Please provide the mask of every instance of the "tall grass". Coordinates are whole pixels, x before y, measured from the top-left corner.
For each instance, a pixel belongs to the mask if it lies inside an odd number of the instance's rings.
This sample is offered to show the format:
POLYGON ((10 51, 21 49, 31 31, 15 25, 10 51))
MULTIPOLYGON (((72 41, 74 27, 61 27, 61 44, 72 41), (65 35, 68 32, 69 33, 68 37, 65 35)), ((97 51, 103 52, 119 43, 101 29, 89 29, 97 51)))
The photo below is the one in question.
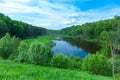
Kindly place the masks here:
POLYGON ((114 80, 110 77, 107 77, 95 75, 89 74, 85 72, 74 70, 61 69, 50 67, 37 66, 32 64, 27 64, 23 63, 25 64, 18 63, 8 60, 4 60, 0 59, 0 80, 114 80))

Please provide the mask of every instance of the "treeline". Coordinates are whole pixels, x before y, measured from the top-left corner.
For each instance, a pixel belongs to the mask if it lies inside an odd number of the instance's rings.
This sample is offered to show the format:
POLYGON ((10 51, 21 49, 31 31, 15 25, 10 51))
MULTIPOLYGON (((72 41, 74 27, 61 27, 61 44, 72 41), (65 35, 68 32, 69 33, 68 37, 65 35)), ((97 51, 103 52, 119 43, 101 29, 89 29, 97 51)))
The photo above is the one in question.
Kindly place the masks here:
POLYGON ((24 38, 35 37, 35 36, 47 34, 47 32, 48 30, 44 28, 39 27, 28 24, 23 22, 10 19, 9 17, 4 15, 5 14, 0 13, 0 37, 3 37, 7 32, 11 34, 12 36, 15 35, 17 37, 24 38))
POLYGON ((97 40, 98 41, 102 32, 107 31, 107 32, 110 31, 115 31, 119 28, 118 27, 120 28, 120 16, 116 16, 112 19, 105 20, 101 20, 96 22, 88 23, 81 25, 72 26, 67 28, 62 29, 61 32, 61 33, 65 35, 65 34, 69 36, 80 37, 85 40, 92 40, 90 39, 95 40, 97 40))

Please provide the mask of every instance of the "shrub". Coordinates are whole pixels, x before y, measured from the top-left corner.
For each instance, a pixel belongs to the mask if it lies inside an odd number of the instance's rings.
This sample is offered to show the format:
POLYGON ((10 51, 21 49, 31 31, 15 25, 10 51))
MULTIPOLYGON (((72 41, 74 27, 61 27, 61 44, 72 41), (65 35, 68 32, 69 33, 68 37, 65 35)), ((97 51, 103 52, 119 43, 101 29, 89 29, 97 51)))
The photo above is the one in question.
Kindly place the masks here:
POLYGON ((59 55, 54 56, 51 62, 51 65, 55 67, 62 68, 67 68, 68 66, 68 62, 69 62, 67 57, 62 54, 57 54, 59 55))
POLYGON ((98 53, 94 55, 90 55, 83 60, 82 69, 85 71, 87 71, 91 73, 97 74, 110 76, 112 73, 111 71, 112 67, 111 69, 111 64, 108 60, 104 55, 97 52, 98 53))
POLYGON ((50 48, 41 43, 37 42, 33 42, 30 47, 29 50, 28 55, 29 53, 28 57, 29 55, 29 59, 31 63, 44 65, 48 63, 48 61, 49 63, 51 59, 53 55, 53 54, 50 49, 50 48))
MULTIPOLYGON (((16 54, 18 45, 19 45, 20 41, 20 39, 15 37, 16 36, 11 37, 9 33, 6 33, 6 35, 0 39, 0 56, 5 59, 9 58, 11 54, 15 55, 13 54, 16 54)), ((13 57, 15 56, 11 56, 13 57)))
POLYGON ((28 62, 29 61, 28 56, 28 51, 29 47, 26 43, 22 41, 20 44, 20 46, 18 48, 18 55, 17 60, 21 62, 28 62))
POLYGON ((120 73, 116 73, 118 74, 115 74, 115 79, 120 80, 120 73))
POLYGON ((120 54, 115 54, 115 59, 114 63, 115 67, 115 73, 120 73, 120 54))
POLYGON ((82 61, 83 59, 79 57, 71 56, 69 58, 69 68, 70 68, 74 69, 72 68, 81 69, 82 63, 82 61))

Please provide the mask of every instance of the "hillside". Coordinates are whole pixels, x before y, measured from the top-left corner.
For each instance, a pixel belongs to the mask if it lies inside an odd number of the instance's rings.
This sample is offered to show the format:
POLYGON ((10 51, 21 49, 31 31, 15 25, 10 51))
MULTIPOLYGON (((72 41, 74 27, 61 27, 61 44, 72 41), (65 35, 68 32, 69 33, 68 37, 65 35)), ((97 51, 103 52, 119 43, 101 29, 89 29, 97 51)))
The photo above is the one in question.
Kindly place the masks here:
POLYGON ((112 19, 102 20, 94 22, 88 23, 86 23, 82 25, 74 25, 70 27, 65 28, 60 31, 61 33, 61 34, 74 37, 79 37, 85 40, 90 40, 99 41, 100 37, 102 33, 102 32, 107 31, 107 32, 119 30, 118 29, 120 30, 120 16, 116 16, 112 19))
POLYGON ((36 26, 31 25, 27 23, 15 20, 13 20, 7 16, 3 15, 5 14, 0 13, 0 37, 2 37, 8 32, 9 33, 13 36, 14 35, 21 38, 26 38, 35 37, 39 35, 43 35, 47 34, 47 32, 48 30, 44 28, 36 26))
POLYGON ((85 72, 74 70, 61 69, 50 67, 45 67, 38 65, 40 66, 29 64, 24 64, 18 63, 8 60, 4 60, 0 59, 0 80, 114 80, 110 77, 106 77, 97 75, 92 75, 85 72))

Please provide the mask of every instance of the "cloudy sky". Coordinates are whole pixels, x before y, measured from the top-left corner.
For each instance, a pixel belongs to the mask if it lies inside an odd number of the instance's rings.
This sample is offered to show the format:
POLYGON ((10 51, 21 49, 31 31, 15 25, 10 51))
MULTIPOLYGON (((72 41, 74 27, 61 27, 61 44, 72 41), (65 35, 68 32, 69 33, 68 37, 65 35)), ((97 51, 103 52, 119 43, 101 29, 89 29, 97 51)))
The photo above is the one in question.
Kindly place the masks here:
POLYGON ((11 18, 15 20, 17 20, 29 23, 30 24, 43 27, 50 29, 59 29, 67 27, 74 25, 79 25, 83 24, 87 22, 91 22, 100 20, 112 18, 116 15, 120 15, 120 0, 0 0, 0 12, 6 14, 4 15, 8 15, 11 18))

